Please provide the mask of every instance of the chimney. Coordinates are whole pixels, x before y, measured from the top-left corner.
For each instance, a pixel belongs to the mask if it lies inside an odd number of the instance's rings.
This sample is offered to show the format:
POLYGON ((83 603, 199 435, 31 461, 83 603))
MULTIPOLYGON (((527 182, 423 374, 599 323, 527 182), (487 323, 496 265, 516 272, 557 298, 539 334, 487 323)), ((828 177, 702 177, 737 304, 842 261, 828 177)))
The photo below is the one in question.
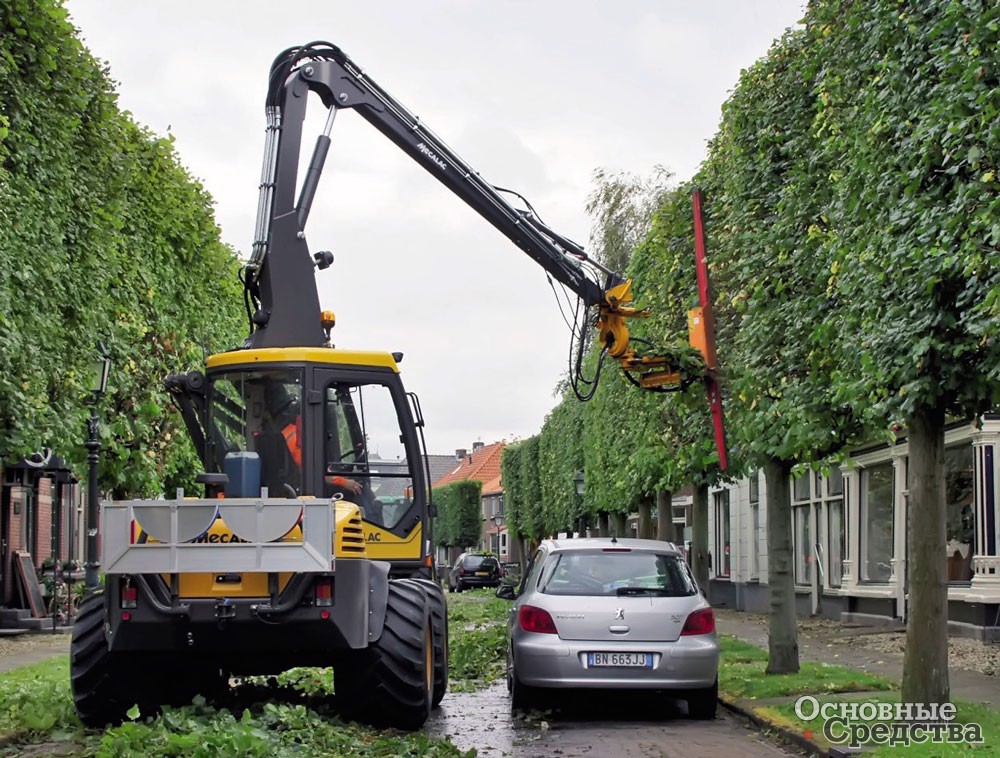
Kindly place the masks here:
POLYGON ((456 460, 462 460, 467 454, 467 449, 456 449, 455 454, 456 460))
POLYGON ((481 441, 477 441, 473 443, 473 455, 484 447, 484 443, 481 441))

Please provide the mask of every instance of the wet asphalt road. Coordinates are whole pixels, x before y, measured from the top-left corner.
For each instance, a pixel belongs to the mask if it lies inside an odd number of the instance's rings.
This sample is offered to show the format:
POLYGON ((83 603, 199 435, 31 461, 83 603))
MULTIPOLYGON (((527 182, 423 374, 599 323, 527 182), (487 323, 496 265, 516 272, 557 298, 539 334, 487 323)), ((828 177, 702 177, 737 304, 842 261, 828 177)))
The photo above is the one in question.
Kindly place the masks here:
POLYGON ((683 703, 664 699, 657 695, 592 691, 554 699, 551 709, 512 716, 505 684, 500 682, 486 689, 471 693, 448 693, 425 727, 425 732, 434 737, 447 737, 462 750, 477 749, 479 758, 572 758, 579 755, 594 758, 636 758, 641 757, 700 758, 714 756, 760 758, 797 755, 776 745, 720 708, 718 718, 711 722, 689 720, 683 703))

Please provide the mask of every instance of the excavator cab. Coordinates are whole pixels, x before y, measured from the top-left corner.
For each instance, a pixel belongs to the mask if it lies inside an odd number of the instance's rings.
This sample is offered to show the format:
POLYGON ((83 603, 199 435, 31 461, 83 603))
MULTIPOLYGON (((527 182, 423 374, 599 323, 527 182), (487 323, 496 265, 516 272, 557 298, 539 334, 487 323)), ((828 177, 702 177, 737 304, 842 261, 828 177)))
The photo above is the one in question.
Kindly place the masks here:
POLYGON ((412 575, 427 567, 427 486, 419 404, 402 388, 397 361, 400 355, 321 348, 284 348, 263 350, 240 350, 209 358, 205 466, 224 475, 215 494, 239 498, 327 498, 360 507, 369 557, 391 561, 394 575, 412 575))

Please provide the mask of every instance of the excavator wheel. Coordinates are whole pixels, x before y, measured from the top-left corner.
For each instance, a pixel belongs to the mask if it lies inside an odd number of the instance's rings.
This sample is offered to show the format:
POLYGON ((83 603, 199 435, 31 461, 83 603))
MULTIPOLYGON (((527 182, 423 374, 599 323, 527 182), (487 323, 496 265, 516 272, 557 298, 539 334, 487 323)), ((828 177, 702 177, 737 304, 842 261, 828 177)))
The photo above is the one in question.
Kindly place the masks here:
POLYGON ((71 685, 75 707, 82 722, 89 727, 99 727, 123 721, 132 703, 121 700, 120 696, 127 693, 126 683, 110 652, 104 635, 105 597, 102 591, 87 596, 83 601, 73 627, 71 645, 71 685))
POLYGON ((430 713, 433 692, 434 648, 430 606, 424 588, 408 580, 389 580, 388 585, 388 599, 382 636, 365 650, 353 651, 334 665, 335 692, 342 717, 376 726, 413 731, 422 727, 430 713))
POLYGON ((425 589, 430 609, 434 644, 434 674, 432 707, 438 707, 447 690, 449 671, 449 638, 448 619, 446 598, 440 585, 430 579, 420 578, 414 578, 408 580, 419 585, 425 589))

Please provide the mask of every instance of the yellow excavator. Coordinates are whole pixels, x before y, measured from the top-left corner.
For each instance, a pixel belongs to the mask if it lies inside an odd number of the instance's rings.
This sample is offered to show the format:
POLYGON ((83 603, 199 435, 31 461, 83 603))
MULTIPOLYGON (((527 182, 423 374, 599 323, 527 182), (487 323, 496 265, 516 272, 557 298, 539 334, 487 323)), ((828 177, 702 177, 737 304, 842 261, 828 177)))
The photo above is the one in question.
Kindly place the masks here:
POLYGON ((337 701, 345 716, 379 726, 418 729, 444 695, 448 679, 447 607, 432 563, 432 510, 420 403, 400 382, 401 353, 342 350, 332 346, 333 314, 320 308, 315 275, 333 262, 330 253, 309 251, 304 232, 330 142, 335 116, 352 109, 445 185, 578 296, 587 316, 579 324, 582 363, 584 327, 595 326, 603 353, 619 361, 640 386, 661 390, 691 381, 667 354, 640 355, 630 344, 626 319, 646 314, 631 307, 631 282, 587 257, 582 248, 543 225, 531 209, 513 205, 332 44, 319 42, 282 51, 271 66, 266 104, 267 127, 254 245, 242 275, 250 332, 242 347, 208 358, 205 370, 172 375, 165 381, 203 462, 203 496, 103 503, 100 560, 107 580, 101 590, 85 598, 72 634, 71 681, 76 710, 85 724, 98 726, 122 720, 134 703, 148 709, 226 690, 231 676, 274 674, 296 666, 333 666, 337 701), (308 96, 316 96, 329 113, 301 183, 297 173, 308 96))

